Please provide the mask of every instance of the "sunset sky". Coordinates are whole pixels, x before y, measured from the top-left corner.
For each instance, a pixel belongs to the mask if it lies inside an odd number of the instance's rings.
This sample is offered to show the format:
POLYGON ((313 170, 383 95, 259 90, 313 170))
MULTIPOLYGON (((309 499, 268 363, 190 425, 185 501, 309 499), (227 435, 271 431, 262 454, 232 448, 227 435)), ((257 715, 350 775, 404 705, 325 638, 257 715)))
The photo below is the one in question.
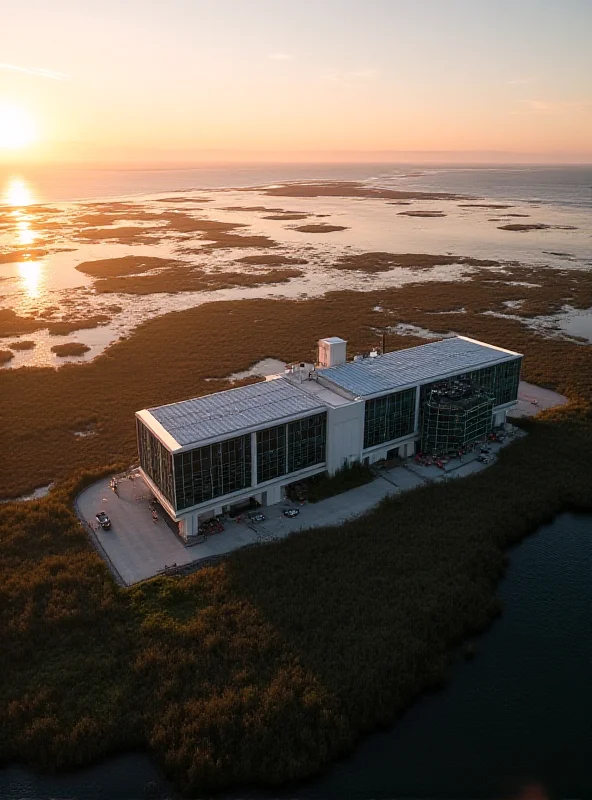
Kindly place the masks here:
POLYGON ((495 158, 592 162, 592 2, 588 0, 314 0, 26 0, 1 0, 0 63, 0 162, 187 163, 211 160, 401 160, 401 151, 429 151, 434 159, 452 157, 495 158))

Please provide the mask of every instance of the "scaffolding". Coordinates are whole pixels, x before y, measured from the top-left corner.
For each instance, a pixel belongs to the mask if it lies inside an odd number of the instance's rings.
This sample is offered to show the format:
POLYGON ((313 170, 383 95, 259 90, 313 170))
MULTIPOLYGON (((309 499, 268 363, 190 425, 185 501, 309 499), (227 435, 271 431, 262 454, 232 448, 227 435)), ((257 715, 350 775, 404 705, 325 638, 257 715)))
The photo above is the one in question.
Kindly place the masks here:
POLYGON ((422 452, 435 456, 454 455, 464 451, 472 444, 485 438, 492 428, 492 413, 495 400, 493 394, 465 379, 452 379, 431 385, 422 407, 421 445, 422 452))

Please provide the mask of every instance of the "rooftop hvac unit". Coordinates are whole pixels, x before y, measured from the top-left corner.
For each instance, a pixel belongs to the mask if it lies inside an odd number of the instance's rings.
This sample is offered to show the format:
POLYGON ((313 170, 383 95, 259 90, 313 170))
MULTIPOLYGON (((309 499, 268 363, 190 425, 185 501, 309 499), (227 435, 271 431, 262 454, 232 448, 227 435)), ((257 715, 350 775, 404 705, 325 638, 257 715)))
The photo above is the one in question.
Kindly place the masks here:
POLYGON ((346 363, 346 354, 347 342, 339 337, 330 337, 319 340, 318 345, 318 361, 320 367, 331 367, 340 365, 346 363))

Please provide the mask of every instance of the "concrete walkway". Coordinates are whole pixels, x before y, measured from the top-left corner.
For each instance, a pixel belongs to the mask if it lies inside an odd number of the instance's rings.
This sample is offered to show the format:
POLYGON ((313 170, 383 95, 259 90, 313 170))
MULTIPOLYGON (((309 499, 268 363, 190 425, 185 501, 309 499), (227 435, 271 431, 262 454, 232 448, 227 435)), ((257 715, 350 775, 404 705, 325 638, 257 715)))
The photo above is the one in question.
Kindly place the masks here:
POLYGON ((547 389, 523 381, 519 382, 518 403, 508 413, 509 418, 513 417, 536 416, 540 411, 569 403, 569 398, 547 389))
MULTIPOLYGON (((295 505, 289 502, 261 509, 267 520, 257 524, 228 521, 223 532, 208 535, 205 541, 187 547, 164 520, 164 510, 159 512, 157 521, 153 520, 149 505, 150 491, 137 472, 119 479, 117 496, 109 487, 108 477, 85 489, 76 500, 76 508, 99 552, 107 562, 116 578, 123 585, 130 585, 154 576, 171 567, 180 567, 206 561, 242 547, 282 539, 295 532, 316 527, 341 524, 370 510, 386 497, 410 490, 427 483, 467 476, 487 467, 478 461, 478 452, 463 457, 462 462, 457 459, 451 460, 444 469, 433 466, 420 466, 412 458, 391 469, 381 471, 373 482, 314 504, 295 505), (109 531, 102 530, 96 520, 96 513, 101 510, 106 511, 113 525, 109 531), (284 517, 283 510, 295 506, 301 513, 294 519, 284 517)), ((512 441, 510 436, 503 445, 491 445, 493 455, 512 441)), ((516 428, 515 436, 523 434, 516 428)))

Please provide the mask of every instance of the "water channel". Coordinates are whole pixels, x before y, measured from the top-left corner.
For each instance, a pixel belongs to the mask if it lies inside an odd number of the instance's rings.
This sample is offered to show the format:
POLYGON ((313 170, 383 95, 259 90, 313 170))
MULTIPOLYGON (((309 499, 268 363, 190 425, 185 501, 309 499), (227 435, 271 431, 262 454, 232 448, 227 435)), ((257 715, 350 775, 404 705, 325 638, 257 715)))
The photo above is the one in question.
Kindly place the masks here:
MULTIPOLYGON (((306 798, 310 800, 402 800, 412 798, 459 800, 519 797, 592 798, 591 750, 592 724, 592 516, 564 513, 513 549, 506 577, 498 590, 506 608, 503 615, 478 642, 474 660, 458 662, 445 689, 423 699, 389 731, 365 737, 351 757, 332 766, 315 779, 275 792, 243 791, 225 795, 225 800, 241 798, 306 798)), ((173 797, 172 792, 146 756, 130 754, 73 774, 40 777, 18 766, 0 770, 0 797, 5 800, 123 800, 173 797)))

